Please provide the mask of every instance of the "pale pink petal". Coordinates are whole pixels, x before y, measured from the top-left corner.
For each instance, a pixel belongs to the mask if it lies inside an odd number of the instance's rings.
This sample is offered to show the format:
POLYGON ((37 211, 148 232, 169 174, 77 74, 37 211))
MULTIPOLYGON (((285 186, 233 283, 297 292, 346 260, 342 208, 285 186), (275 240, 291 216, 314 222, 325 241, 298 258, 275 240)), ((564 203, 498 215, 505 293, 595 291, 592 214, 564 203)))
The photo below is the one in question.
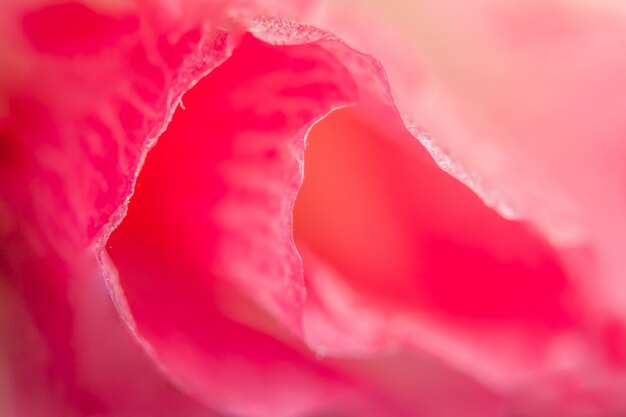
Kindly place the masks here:
MULTIPOLYGON (((567 280, 567 287, 578 297, 584 310, 581 333, 553 339, 554 351, 526 371, 549 370, 556 378, 536 377, 547 383, 526 382, 537 397, 555 396, 575 410, 584 408, 588 412, 624 408, 624 276, 622 256, 624 246, 623 140, 626 130, 623 117, 626 61, 620 51, 626 35, 626 18, 623 7, 611 2, 509 2, 485 1, 460 5, 452 2, 400 1, 384 4, 369 2, 367 7, 356 8, 352 2, 325 3, 307 21, 329 28, 355 46, 379 58, 388 73, 392 91, 406 125, 428 136, 421 138, 440 166, 459 178, 505 217, 530 221, 538 234, 548 241, 567 280)), ((485 350, 482 346, 465 345, 466 368, 490 365, 472 356, 485 350)), ((503 369, 494 367, 503 382, 515 383, 503 369)), ((535 293, 547 290, 538 281, 535 293)))

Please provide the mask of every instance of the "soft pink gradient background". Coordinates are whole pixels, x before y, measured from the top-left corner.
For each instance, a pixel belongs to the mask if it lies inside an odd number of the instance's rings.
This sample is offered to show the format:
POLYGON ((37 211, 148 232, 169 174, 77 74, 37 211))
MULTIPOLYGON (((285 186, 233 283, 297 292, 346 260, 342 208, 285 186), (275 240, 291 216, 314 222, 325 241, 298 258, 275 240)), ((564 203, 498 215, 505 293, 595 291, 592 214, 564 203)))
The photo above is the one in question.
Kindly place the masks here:
POLYGON ((616 2, 556 1, 546 2, 316 1, 60 2, 7 0, 0 18, 0 414, 8 416, 248 416, 252 417, 343 416, 618 416, 626 412, 626 391, 624 162, 626 125, 626 10, 616 2))

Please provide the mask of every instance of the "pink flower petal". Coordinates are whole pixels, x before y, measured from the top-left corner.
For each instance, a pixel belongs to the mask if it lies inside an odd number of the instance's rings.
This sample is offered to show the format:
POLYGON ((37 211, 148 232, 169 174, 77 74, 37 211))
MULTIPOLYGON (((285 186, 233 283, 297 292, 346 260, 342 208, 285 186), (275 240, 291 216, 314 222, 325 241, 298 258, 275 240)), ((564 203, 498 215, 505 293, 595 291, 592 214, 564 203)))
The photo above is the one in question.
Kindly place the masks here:
POLYGON ((309 378, 305 360, 270 338, 248 329, 222 315, 219 304, 230 300, 214 293, 219 282, 234 280, 256 300, 264 304, 297 329, 304 291, 297 255, 291 241, 288 217, 299 178, 299 161, 292 155, 301 153, 307 124, 350 97, 350 85, 346 92, 333 78, 342 76, 339 64, 330 60, 322 49, 314 46, 286 49, 267 47, 247 36, 231 58, 184 96, 184 107, 178 111, 144 166, 127 216, 109 240, 107 249, 119 274, 119 280, 138 332, 162 364, 185 383, 196 396, 233 413, 251 415, 298 415, 321 405, 318 377, 309 378), (284 384, 289 384, 290 390, 278 396, 267 394, 283 391, 284 384), (288 363, 300 363, 301 370, 288 363))
MULTIPOLYGON (((87 305, 66 302, 77 282, 94 292, 93 264, 81 265, 75 254, 97 255, 121 316, 156 364, 187 393, 221 412, 258 416, 287 416, 326 411, 376 415, 439 415, 459 411, 426 399, 412 400, 366 357, 411 348, 418 357, 398 360, 408 368, 424 364, 424 351, 514 397, 515 408, 532 414, 623 411, 624 339, 621 288, 621 171, 619 139, 624 132, 620 113, 623 60, 609 54, 624 32, 621 23, 598 11, 589 19, 539 7, 526 16, 519 9, 493 6, 450 13, 450 21, 433 31, 416 32, 402 20, 371 35, 333 8, 328 14, 311 2, 291 5, 244 3, 235 8, 225 3, 90 4, 65 3, 28 8, 12 0, 0 20, 0 52, 9 58, 0 70, 0 240, 0 272, 8 292, 7 314, 26 324, 18 339, 36 355, 48 348, 59 358, 52 373, 81 404, 92 390, 119 413, 146 406, 98 379, 113 375, 93 364, 93 344, 110 328, 121 346, 129 346, 114 319, 74 348, 66 346, 80 315, 96 314, 87 305), (262 10, 271 10, 328 27, 381 60, 390 73, 391 88, 380 64, 315 27, 274 18, 253 18, 262 10), (536 227, 504 219, 434 163, 424 145, 451 174, 459 177, 507 216, 507 202, 536 227), (593 111, 568 97, 578 79, 595 81, 580 96, 604 105, 593 111), (413 126, 414 121, 428 128, 434 139, 481 179, 456 165, 413 126), (338 111, 313 128, 306 156, 306 179, 300 194, 307 130, 331 110, 357 103, 355 109, 338 111), (443 38, 454 59, 439 56, 426 35, 446 29, 443 38), (356 365, 338 359, 321 363, 309 349, 320 355, 360 358, 356 365), (604 146, 592 147, 584 137, 600 131, 604 146), (535 44, 525 31, 530 26, 542 28, 535 44), (89 373, 89 383, 75 382, 79 367, 89 373), (470 57, 462 47, 466 34, 476 53, 470 57), (550 87, 545 96, 532 87, 539 81, 550 87), (583 179, 579 166, 594 174, 583 179), (566 52, 546 59, 551 50, 566 52), (564 154, 568 138, 577 138, 564 154), (75 366, 82 354, 91 358, 75 366), (144 157, 160 135, 158 146, 144 157), (32 283, 36 291, 19 288, 32 283)), ((467 396, 477 416, 499 412, 497 399, 440 363, 433 372, 467 396)), ((203 409, 151 374, 146 396, 159 394, 190 414, 203 409)), ((41 376, 41 395, 61 410, 84 406, 50 394, 50 380, 41 376)), ((130 346, 120 359, 140 382, 141 360, 130 346)), ((448 17, 444 9, 419 3, 409 7, 400 2, 400 11, 431 10, 435 23, 448 17)), ((40 395, 20 381, 16 401, 40 395)), ((16 359, 15 379, 32 368, 16 359)), ((16 357, 9 343, 8 362, 16 357)))
POLYGON ((388 73, 395 100, 406 121, 427 131, 435 144, 482 181, 477 186, 487 201, 506 216, 529 220, 560 251, 568 274, 596 311, 594 319, 597 333, 609 333, 615 321, 624 321, 623 278, 624 218, 623 165, 625 122, 623 117, 626 61, 619 51, 626 38, 626 19, 621 4, 609 1, 553 1, 503 2, 487 0, 464 5, 441 2, 396 0, 384 5, 372 1, 369 7, 355 8, 349 0, 321 9, 310 21, 331 30, 381 61, 388 73), (356 22, 367 22, 371 30, 363 30, 356 22), (386 47, 392 41, 397 48, 386 47))
MULTIPOLYGON (((271 47, 247 36, 229 60, 198 83, 183 99, 183 104, 145 162, 127 216, 108 241, 107 250, 116 269, 110 276, 114 290, 119 285, 119 303, 136 333, 159 363, 193 395, 220 410, 249 415, 297 415, 324 410, 348 410, 378 414, 378 409, 350 380, 310 356, 275 339, 241 324, 241 315, 255 317, 251 324, 275 335, 277 324, 258 323, 263 314, 242 306, 233 283, 258 305, 265 306, 295 333, 300 334, 303 289, 300 263, 291 239, 291 209, 300 182, 304 135, 312 121, 331 109, 357 98, 350 75, 333 56, 318 45, 271 47)), ((401 401, 426 413, 440 413, 450 407, 402 397, 401 401)), ((476 409, 483 413, 494 405, 494 399, 477 399, 476 409)), ((462 382, 460 386, 473 387, 473 383, 462 382)), ((383 414, 390 413, 386 404, 383 414)))
POLYGON ((73 261, 63 260, 54 255, 54 249, 46 246, 40 240, 36 252, 26 250, 29 239, 19 230, 12 230, 3 237, 0 259, 3 273, 0 285, 0 414, 9 417, 25 416, 40 417, 55 415, 73 416, 100 415, 119 417, 165 414, 192 416, 212 416, 210 410, 183 394, 155 368, 123 324, 113 306, 101 279, 99 267, 92 253, 76 253, 73 261))
POLYGON ((340 110, 316 126, 309 137, 304 183, 295 206, 295 237, 303 259, 308 295, 304 318, 306 338, 313 348, 330 355, 370 355, 407 346, 426 351, 472 373, 498 391, 524 392, 527 398, 545 397, 537 401, 559 405, 562 412, 584 406, 605 408, 605 401, 617 401, 608 407, 622 407, 614 391, 619 389, 620 374, 607 375, 601 346, 594 346, 583 318, 585 310, 571 282, 561 268, 558 256, 545 242, 523 224, 504 220, 461 184, 437 168, 417 142, 398 145, 393 127, 391 137, 364 124, 356 108, 350 111, 340 110), (595 372, 602 389, 584 386, 591 372, 595 372))
POLYGON ((622 139, 626 130, 621 112, 624 107, 624 58, 618 51, 626 35, 623 7, 611 2, 493 2, 488 0, 463 7, 452 7, 446 2, 408 2, 400 0, 384 7, 354 8, 349 1, 325 9, 310 20, 329 29, 380 59, 388 72, 394 96, 406 123, 418 125, 429 133, 435 146, 431 151, 442 166, 481 193, 484 199, 507 217, 527 219, 554 246, 569 284, 585 306, 583 343, 577 347, 556 350, 559 366, 578 368, 578 378, 560 377, 566 397, 585 398, 602 409, 607 401, 619 409, 623 409, 624 358, 623 245, 623 152, 622 139), (369 31, 357 24, 366 21, 369 31), (386 47, 393 41, 398 48, 386 47))

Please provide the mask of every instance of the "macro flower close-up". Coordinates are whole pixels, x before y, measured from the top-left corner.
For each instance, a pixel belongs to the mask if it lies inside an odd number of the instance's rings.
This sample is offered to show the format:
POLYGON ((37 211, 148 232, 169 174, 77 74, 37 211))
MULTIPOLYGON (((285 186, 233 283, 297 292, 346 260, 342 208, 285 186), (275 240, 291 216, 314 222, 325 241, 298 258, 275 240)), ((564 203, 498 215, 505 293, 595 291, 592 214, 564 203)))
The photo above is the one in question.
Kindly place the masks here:
POLYGON ((618 0, 292 0, 2 0, 0 6, 0 417, 626 417, 626 53, 626 7, 618 0))

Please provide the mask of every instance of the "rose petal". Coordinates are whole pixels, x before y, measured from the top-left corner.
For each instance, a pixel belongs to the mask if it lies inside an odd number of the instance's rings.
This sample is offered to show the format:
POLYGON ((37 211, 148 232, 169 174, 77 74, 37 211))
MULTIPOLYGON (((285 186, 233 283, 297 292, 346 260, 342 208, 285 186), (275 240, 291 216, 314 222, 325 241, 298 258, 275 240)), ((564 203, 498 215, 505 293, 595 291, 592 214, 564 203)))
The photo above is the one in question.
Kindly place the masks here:
POLYGON ((205 33, 198 29, 186 29, 180 32, 159 33, 160 26, 150 23, 145 11, 140 26, 138 10, 124 10, 109 15, 74 2, 42 6, 31 11, 16 1, 7 4, 5 19, 12 23, 0 26, 3 33, 2 50, 12 50, 1 73, 2 111, 1 121, 3 156, 7 160, 3 167, 2 185, 3 195, 12 212, 34 227, 42 230, 48 239, 55 242, 59 250, 72 250, 72 246, 88 244, 104 225, 122 214, 124 200, 129 193, 144 150, 162 130, 176 100, 198 76, 221 62, 230 52, 220 32, 205 33), (64 19, 70 22, 62 31, 56 29, 64 19), (23 184, 28 184, 28 192, 24 192, 23 184))
POLYGON ((26 415, 36 417, 55 415, 103 415, 119 417, 165 414, 192 416, 211 416, 211 412, 203 406, 180 393, 165 376, 159 373, 124 326, 116 312, 100 277, 100 270, 93 253, 76 253, 72 262, 58 258, 53 249, 40 242, 36 252, 28 247, 28 238, 19 230, 13 229, 3 236, 0 252, 1 277, 0 286, 0 414, 10 417, 26 415))
POLYGON ((419 144, 399 146, 393 132, 391 138, 362 122, 357 109, 340 111, 328 117, 312 130, 305 165, 305 180, 295 205, 295 237, 303 259, 308 295, 304 318, 305 337, 313 348, 327 355, 371 355, 408 345, 430 353, 472 373, 498 390, 515 392, 526 400, 538 401, 545 410, 550 403, 561 414, 586 406, 599 412, 622 407, 618 394, 622 375, 605 362, 602 346, 595 345, 584 320, 585 309, 553 250, 523 224, 504 220, 462 185, 438 169, 419 144), (586 385, 593 374, 594 385, 586 385))
POLYGON ((183 104, 149 156, 137 184, 128 215, 108 241, 107 250, 119 274, 119 282, 137 332, 159 362, 194 395, 225 413, 260 416, 287 416, 356 407, 348 384, 307 356, 226 316, 223 309, 237 311, 237 295, 224 295, 233 281, 259 302, 298 329, 303 290, 299 261, 291 242, 289 216, 300 173, 297 155, 302 153, 303 137, 309 122, 350 99, 351 85, 342 86, 342 67, 316 45, 287 48, 271 48, 247 36, 231 58, 184 96, 183 104))
MULTIPOLYGON (((393 104, 378 62, 353 51, 320 30, 278 19, 260 19, 250 29, 258 37, 275 44, 317 43, 300 47, 317 77, 311 87, 305 77, 271 95, 276 86, 270 75, 252 77, 251 85, 235 85, 248 77, 237 78, 236 72, 206 98, 227 97, 226 104, 212 103, 210 117, 243 120, 284 146, 262 153, 264 143, 244 141, 257 135, 214 122, 232 142, 207 143, 214 154, 197 155, 187 149, 182 166, 166 158, 160 163, 175 167, 171 172, 160 168, 142 206, 141 182, 133 199, 131 213, 111 240, 111 254, 120 272, 118 288, 113 265, 109 273, 119 307, 146 347, 186 388, 211 404, 231 410, 274 416, 276 408, 285 413, 319 410, 322 395, 337 388, 337 404, 363 406, 362 393, 339 376, 328 385, 325 371, 280 342, 233 324, 219 306, 203 306, 207 299, 221 300, 211 281, 192 279, 182 284, 174 279, 178 268, 192 277, 200 273, 235 284, 297 334, 333 354, 372 353, 405 344, 426 350, 501 387, 508 372, 528 366, 558 377, 557 401, 580 400, 598 411, 620 406, 612 387, 619 387, 624 326, 612 319, 620 303, 609 302, 610 322, 592 318, 592 328, 600 326, 600 340, 591 340, 564 365, 557 360, 580 344, 580 337, 589 335, 578 317, 578 295, 599 293, 601 300, 612 300, 620 287, 619 229, 605 226, 594 214, 615 201, 595 194, 592 180, 582 188, 586 192, 561 194, 563 182, 574 189, 580 177, 571 168, 587 160, 587 148, 579 147, 570 159, 573 163, 555 160, 561 147, 516 148, 510 164, 492 165, 497 158, 483 156, 513 148, 489 143, 489 137, 519 137, 504 113, 495 129, 464 106, 459 117, 451 103, 464 103, 463 97, 438 80, 432 91, 410 78, 423 69, 430 78, 434 67, 386 59, 393 53, 371 46, 391 70, 392 83, 404 115, 426 108, 425 103, 435 104, 424 112, 424 123, 462 162, 491 181, 485 192, 496 186, 555 243, 564 244, 558 232, 574 230, 578 246, 580 236, 589 237, 595 258, 583 264, 582 278, 596 267, 602 278, 601 289, 590 291, 585 282, 564 278, 558 264, 566 260, 567 272, 581 263, 562 251, 560 260, 543 242, 519 225, 505 222, 479 204, 477 198, 427 163, 415 162, 412 157, 422 151, 406 150, 408 160, 392 157, 383 163, 415 173, 414 166, 442 179, 436 191, 455 201, 465 201, 471 212, 493 227, 477 231, 467 226, 466 214, 453 207, 441 216, 431 210, 387 216, 413 206, 422 208, 403 190, 414 188, 415 174, 392 176, 385 192, 392 192, 388 204, 369 195, 366 188, 362 201, 372 203, 362 214, 340 198, 333 202, 347 236, 340 237, 340 247, 315 244, 319 230, 303 234, 302 249, 312 297, 304 306, 298 259, 290 237, 290 207, 301 179, 302 137, 313 120, 333 108, 358 99, 366 106, 359 112, 386 130, 383 134, 365 130, 364 136, 373 142, 409 142, 395 135, 404 128, 392 111, 384 110, 393 104), (275 364, 287 357, 307 367, 290 396, 275 398, 276 384, 263 387, 277 402, 255 399, 259 387, 248 386, 242 397, 216 383, 210 372, 221 369, 222 375, 237 369, 205 360, 217 351, 242 348, 236 341, 248 338, 269 348, 269 369, 278 369, 276 381, 291 380, 275 364), (450 291, 434 279, 419 282, 421 292, 403 278, 415 272, 411 263, 412 236, 407 240, 405 226, 419 226, 433 214, 435 221, 429 225, 430 251, 423 252, 438 261, 425 264, 459 288, 458 266, 443 262, 442 248, 464 261, 467 268, 485 272, 480 285, 493 291, 495 285, 507 295, 499 298, 450 291), (497 256, 512 259, 528 271, 542 271, 539 275, 550 282, 548 297, 537 293, 544 283, 519 280, 515 289, 536 301, 531 308, 492 278, 508 268, 497 256), (381 239, 400 249, 377 253, 375 224, 361 231, 340 218, 342 212, 387 223, 399 236, 381 239), (212 320, 215 328, 237 333, 230 341, 209 341, 200 318, 192 314, 195 311, 212 320), (571 201, 582 204, 566 227, 553 223, 571 201), (377 284, 377 273, 387 264, 397 269, 391 286, 377 284), (474 153, 462 144, 465 137, 485 137, 488 146, 474 153), (347 248, 365 249, 367 262, 341 255, 342 238, 347 248), (259 190, 257 175, 275 175, 277 189, 259 190), (485 366, 479 343, 488 339, 494 364, 485 366), (541 172, 534 159, 537 155, 555 164, 554 172, 541 172), (155 289, 143 276, 148 270, 164 285, 155 289), (361 316, 371 321, 360 328, 346 326, 361 316), (389 306, 402 312, 387 327, 389 306), (582 385, 587 370, 593 370, 593 387, 582 385), (196 183, 206 168, 213 174, 204 185, 196 183), (184 343, 170 339, 183 324, 184 343), (349 344, 337 336, 346 328, 353 340, 349 344), (468 328, 450 322, 463 316, 468 328), (446 223, 464 220, 462 230, 446 223), (181 206, 190 211, 188 218, 180 218, 181 206), (411 96, 420 99, 410 112, 411 96), (214 184, 205 195, 196 191, 214 184), (224 396, 221 403, 212 395, 218 392, 224 396), (579 379, 571 379, 571 364, 579 379), (574 300, 568 307, 560 297, 574 300), (540 259, 539 269, 529 259, 540 259), (355 308, 346 312, 343 302, 355 308)), ((241 32, 220 7, 197 7, 229 30, 230 36, 208 24, 196 30, 193 12, 152 7, 98 5, 95 10, 71 2, 26 13, 17 1, 8 6, 0 28, 5 36, 0 51, 16 50, 1 75, 3 159, 7 162, 2 173, 3 230, 20 229, 16 246, 7 245, 3 234, 2 274, 7 278, 42 274, 10 254, 41 252, 40 242, 62 266, 78 248, 85 248, 97 238, 99 247, 127 209, 125 203, 146 150, 160 134, 182 93, 227 57, 241 32), (66 15, 74 23, 57 32, 51 21, 66 15)), ((277 65, 267 70, 302 70, 283 48, 277 65)), ((535 380, 527 373, 505 385, 526 390, 535 380)), ((329 24, 363 46, 363 37, 354 36, 352 24, 329 24)), ((484 23, 480 14, 466 12, 451 21, 484 23)), ((197 126, 200 115, 189 116, 194 121, 177 132, 175 122, 162 139, 197 126)), ((360 173, 351 160, 346 173, 334 174, 351 182, 351 175, 360 173)), ((569 131, 560 119, 545 133, 569 131)), ((554 380, 535 389, 553 396, 554 380)), ((620 102, 611 93, 597 95, 609 103, 620 102)), ((605 152, 594 149, 593 161, 605 161, 605 152)), ((304 19, 308 9, 285 12, 304 19)), ((570 90, 557 83, 556 97, 570 90)), ((612 179, 615 163, 598 172, 610 172, 612 179)), ((255 5, 238 10, 244 14, 255 10, 255 5)), ((190 95, 203 95, 199 85, 190 95)), ((63 335, 66 330, 53 328, 52 333, 63 335)), ((264 362, 263 352, 252 363, 264 362)), ((567 114, 583 114, 579 107, 567 114)), ((532 112, 528 120, 541 122, 532 112)), ((430 64, 439 59, 424 55, 430 64)), ((619 125, 612 116, 607 125, 619 125)), ((239 76, 256 68, 243 68, 239 76)), ((305 215, 314 222, 317 214, 305 215)))
MULTIPOLYGON (((339 354, 373 352, 407 342, 445 358, 461 368, 472 372, 499 389, 513 389, 547 407, 552 406, 573 412, 580 407, 600 412, 623 409, 618 393, 625 378, 620 364, 623 326, 611 320, 598 331, 593 311, 596 307, 590 303, 571 268, 573 256, 584 256, 585 249, 553 251, 541 237, 520 224, 508 223, 483 206, 477 219, 464 217, 453 213, 442 213, 444 221, 431 224, 426 234, 432 242, 427 259, 451 249, 451 259, 465 259, 462 265, 470 265, 470 271, 451 268, 449 262, 426 262, 430 267, 431 284, 422 290, 420 305, 428 304, 426 317, 407 317, 400 312, 397 327, 389 324, 399 300, 406 299, 411 287, 389 288, 390 281, 368 290, 364 278, 379 271, 378 280, 387 276, 380 270, 391 267, 401 271, 403 262, 400 253, 407 250, 404 260, 410 258, 414 245, 401 238, 385 236, 410 224, 406 219, 398 220, 396 228, 392 224, 399 216, 389 213, 368 219, 363 207, 380 206, 397 199, 397 207, 412 208, 418 206, 389 191, 397 188, 402 193, 416 188, 400 179, 383 186, 383 190, 371 192, 372 179, 369 165, 358 177, 326 203, 318 192, 308 203, 321 213, 336 212, 337 201, 352 200, 362 184, 374 195, 345 210, 345 217, 329 221, 329 215, 316 217, 305 214, 314 234, 323 235, 325 230, 316 225, 330 224, 329 240, 317 240, 325 261, 330 257, 345 267, 359 268, 353 277, 359 292, 374 293, 376 304, 380 304, 382 294, 387 294, 387 309, 372 308, 371 300, 358 293, 354 302, 334 273, 321 284, 328 292, 324 306, 309 308, 315 318, 305 316, 305 331, 312 346, 322 352, 339 354), (465 318, 458 326, 441 319, 440 313, 465 318), (385 259, 385 248, 378 245, 382 241, 393 242, 385 259), (464 226, 451 230, 447 225, 454 220, 464 226), (516 284, 501 279, 503 272, 515 279, 516 284), (442 272, 441 268, 450 281, 435 278, 442 272), (478 317, 481 327, 471 327, 478 317), (379 233, 363 234, 378 227, 379 233), (318 328, 306 328, 307 320, 318 328), (468 227, 473 221, 480 229, 468 227), (462 280, 469 273, 473 280, 462 280), (358 251, 367 246, 371 251, 358 251), (457 291, 449 289, 453 282, 457 291), (443 242, 436 235, 445 236, 443 242)), ((382 116, 383 110, 370 100, 390 104, 383 77, 374 64, 364 73, 348 64, 362 89, 360 99, 366 106, 363 118, 382 129, 390 129, 387 141, 397 141, 401 127, 389 128, 393 114, 382 116)), ((419 139, 435 157, 439 165, 466 182, 488 202, 506 214, 505 201, 476 177, 453 162, 427 139, 417 133, 419 139)), ((319 187, 325 195, 342 174, 336 167, 350 167, 355 157, 350 152, 350 159, 327 164, 319 187)), ((449 177, 436 191, 452 201, 465 201, 449 177)), ((300 37, 267 35, 264 30, 255 31, 272 42, 298 42, 300 37)), ((399 170, 387 154, 381 166, 391 165, 392 169, 399 170)), ((381 153, 378 149, 364 159, 370 162, 381 153)), ((428 216, 415 223, 423 229, 428 216)), ((323 155, 337 153, 337 147, 331 147, 323 155)), ((473 198, 474 206, 481 207, 480 200, 473 198)), ((313 297, 307 307, 320 299, 313 297)), ((407 238, 415 239, 420 232, 407 238)))
MULTIPOLYGON (((495 2, 486 0, 471 6, 456 7, 444 2, 411 2, 400 0, 386 4, 369 2, 367 7, 356 7, 351 1, 322 3, 315 14, 295 17, 332 30, 358 48, 377 57, 388 71, 391 87, 406 124, 428 132, 431 138, 422 140, 441 167, 463 181, 505 217, 527 219, 554 246, 570 287, 585 305, 583 339, 559 341, 550 366, 576 368, 575 374, 557 378, 562 405, 578 397, 595 409, 623 409, 621 389, 624 383, 624 322, 622 242, 623 172, 621 139, 626 131, 619 109, 624 108, 624 62, 618 51, 626 33, 623 9, 610 2, 495 2), (571 99, 574 91, 581 99, 571 99)), ((545 388, 534 384, 542 397, 545 388)))
POLYGON ((603 338, 620 322, 621 334, 606 349, 621 352, 618 356, 623 358, 625 306, 623 292, 624 264, 621 260, 624 243, 623 142, 626 127, 622 113, 626 88, 624 73, 626 61, 620 51, 626 37, 626 19, 623 7, 612 1, 502 2, 487 0, 461 6, 443 2, 397 0, 389 3, 368 2, 368 7, 356 8, 350 0, 323 7, 308 21, 331 30, 356 47, 377 57, 387 70, 395 99, 406 121, 428 132, 435 146, 434 155, 444 159, 444 167, 479 175, 479 182, 465 180, 505 216, 529 220, 559 250, 568 274, 595 311, 592 321, 598 338, 603 338), (354 22, 367 22, 369 30, 354 22), (457 164, 451 164, 447 156, 452 155, 457 164))
MULTIPOLYGON (((296 415, 323 411, 365 414, 388 415, 395 401, 423 414, 454 413, 456 408, 427 400, 428 396, 380 400, 353 380, 353 370, 346 375, 315 359, 277 325, 243 301, 239 291, 270 311, 296 334, 300 334, 303 289, 300 263, 291 239, 291 213, 296 191, 301 181, 301 166, 305 134, 311 122, 333 108, 356 99, 356 92, 349 73, 330 52, 315 44, 275 47, 246 36, 228 61, 208 75, 183 97, 183 104, 147 159, 125 218, 111 236, 106 248, 116 269, 110 277, 120 305, 138 336, 159 363, 196 397, 225 412, 259 416, 296 415)), ((483 415, 498 409, 497 401, 480 392, 480 388, 452 373, 447 379, 458 382, 476 402, 476 414, 483 415)), ((370 377, 372 385, 381 385, 374 377, 370 377)))

